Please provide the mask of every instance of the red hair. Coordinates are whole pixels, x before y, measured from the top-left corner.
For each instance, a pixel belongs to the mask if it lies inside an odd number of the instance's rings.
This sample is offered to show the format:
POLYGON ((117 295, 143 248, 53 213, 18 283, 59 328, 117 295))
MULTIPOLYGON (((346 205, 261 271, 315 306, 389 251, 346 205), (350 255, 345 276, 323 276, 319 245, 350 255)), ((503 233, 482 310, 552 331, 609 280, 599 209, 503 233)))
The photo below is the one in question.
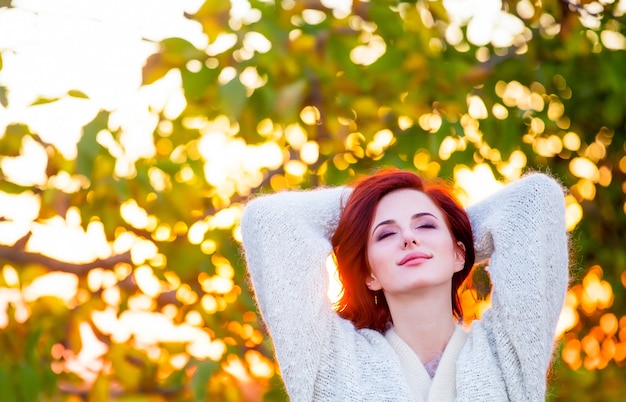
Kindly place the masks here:
POLYGON ((474 264, 475 256, 471 226, 467 214, 453 194, 451 186, 439 182, 425 182, 418 174, 393 168, 388 168, 361 179, 352 184, 353 191, 344 208, 332 240, 333 251, 343 291, 337 305, 338 315, 351 321, 358 328, 368 328, 383 332, 388 328, 392 321, 389 308, 382 292, 376 294, 379 303, 375 303, 375 294, 366 287, 366 280, 371 273, 367 258, 367 239, 378 203, 386 195, 393 191, 401 189, 414 189, 427 195, 443 213, 454 242, 461 241, 465 248, 465 263, 463 269, 453 274, 451 296, 454 316, 458 319, 462 317, 462 309, 458 293, 458 289, 468 276, 474 264))

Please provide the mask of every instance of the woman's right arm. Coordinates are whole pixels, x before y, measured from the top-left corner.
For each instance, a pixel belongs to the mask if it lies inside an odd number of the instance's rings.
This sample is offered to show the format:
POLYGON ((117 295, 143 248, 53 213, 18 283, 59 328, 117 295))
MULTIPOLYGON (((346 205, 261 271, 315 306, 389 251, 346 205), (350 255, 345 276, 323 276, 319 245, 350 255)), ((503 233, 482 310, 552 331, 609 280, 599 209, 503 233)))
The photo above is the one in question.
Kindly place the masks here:
POLYGON ((249 202, 244 211, 241 223, 244 250, 258 306, 269 329, 287 388, 291 395, 312 395, 314 382, 319 365, 321 353, 328 344, 332 321, 340 319, 333 310, 327 296, 328 278, 325 267, 326 260, 331 251, 330 239, 335 230, 340 216, 342 199, 348 192, 343 188, 331 188, 309 191, 283 192, 257 198, 249 202))

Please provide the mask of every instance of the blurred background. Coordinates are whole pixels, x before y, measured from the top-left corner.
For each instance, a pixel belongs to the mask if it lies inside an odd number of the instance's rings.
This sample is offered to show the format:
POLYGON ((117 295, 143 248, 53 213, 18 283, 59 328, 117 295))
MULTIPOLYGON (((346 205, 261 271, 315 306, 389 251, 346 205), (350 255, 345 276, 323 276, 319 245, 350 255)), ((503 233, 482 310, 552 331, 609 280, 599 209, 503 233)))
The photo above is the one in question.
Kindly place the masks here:
MULTIPOLYGON (((238 224, 247 198, 255 194, 346 183, 383 166, 396 166, 454 182, 464 205, 473 203, 530 170, 550 172, 568 188, 566 218, 571 237, 571 284, 557 329, 554 366, 549 375, 549 401, 622 401, 626 392, 626 41, 626 0, 447 0, 443 1, 327 0, 48 0, 1 0, 0 5, 0 400, 4 402, 43 401, 287 401, 270 344, 248 286, 238 224)), ((461 290, 467 322, 479 317, 489 305, 489 277, 478 266, 468 288, 461 290)), ((329 298, 335 298, 340 285, 329 284, 329 298)))

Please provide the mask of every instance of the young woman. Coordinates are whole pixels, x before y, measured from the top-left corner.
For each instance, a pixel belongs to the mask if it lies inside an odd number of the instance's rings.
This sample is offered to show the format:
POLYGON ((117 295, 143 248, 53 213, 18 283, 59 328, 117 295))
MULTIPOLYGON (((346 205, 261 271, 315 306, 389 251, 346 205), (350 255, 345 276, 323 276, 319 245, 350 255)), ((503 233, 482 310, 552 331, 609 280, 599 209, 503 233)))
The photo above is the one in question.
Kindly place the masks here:
POLYGON ((284 192, 251 200, 246 208, 241 225, 246 258, 259 308, 269 330, 289 397, 295 401, 545 401, 546 375, 552 356, 554 331, 568 284, 568 256, 562 187, 546 175, 532 174, 510 184, 492 196, 464 211, 445 186, 428 184, 412 172, 385 169, 350 186, 297 192, 284 192), (491 308, 466 331, 459 325, 462 314, 457 292, 475 262, 488 258, 492 285, 491 308), (344 291, 335 310, 327 296, 328 279, 324 262, 333 251, 344 291))

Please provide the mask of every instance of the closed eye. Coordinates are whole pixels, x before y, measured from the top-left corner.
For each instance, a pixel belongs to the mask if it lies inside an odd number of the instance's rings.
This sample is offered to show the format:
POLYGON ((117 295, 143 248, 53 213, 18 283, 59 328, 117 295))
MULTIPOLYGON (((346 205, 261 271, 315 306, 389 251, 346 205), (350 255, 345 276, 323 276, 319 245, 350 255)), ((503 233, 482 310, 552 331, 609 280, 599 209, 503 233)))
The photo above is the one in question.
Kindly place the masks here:
POLYGON ((395 232, 384 232, 380 234, 379 234, 377 238, 377 241, 383 240, 384 239, 395 234, 395 232))
POLYGON ((434 229, 437 227, 434 224, 430 223, 426 223, 417 226, 418 229, 434 229))

